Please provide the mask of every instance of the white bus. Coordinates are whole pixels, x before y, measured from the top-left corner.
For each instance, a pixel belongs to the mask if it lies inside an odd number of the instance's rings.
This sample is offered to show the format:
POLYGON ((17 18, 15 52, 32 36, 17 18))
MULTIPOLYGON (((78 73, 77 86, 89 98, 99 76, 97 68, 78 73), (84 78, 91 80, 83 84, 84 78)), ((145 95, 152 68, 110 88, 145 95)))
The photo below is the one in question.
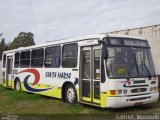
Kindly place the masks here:
POLYGON ((146 104, 155 102, 158 100, 159 94, 157 90, 158 85, 158 81, 155 72, 148 42, 142 38, 138 38, 130 36, 113 35, 105 34, 101 34, 99 35, 92 35, 86 36, 63 40, 59 40, 45 43, 45 44, 26 47, 16 49, 3 52, 3 66, 2 70, 3 82, 3 86, 8 88, 30 92, 62 99, 66 102, 70 103, 74 103, 78 102, 91 105, 96 106, 103 108, 116 108, 146 104))

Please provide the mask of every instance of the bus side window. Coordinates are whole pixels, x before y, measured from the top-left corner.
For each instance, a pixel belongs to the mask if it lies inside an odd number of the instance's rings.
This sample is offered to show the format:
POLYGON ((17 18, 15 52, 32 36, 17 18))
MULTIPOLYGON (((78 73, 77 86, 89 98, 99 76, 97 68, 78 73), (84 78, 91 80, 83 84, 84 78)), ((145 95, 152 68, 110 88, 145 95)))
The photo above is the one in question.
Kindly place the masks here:
POLYGON ((44 54, 44 50, 45 49, 42 48, 38 49, 32 50, 31 61, 31 65, 32 69, 34 67, 43 67, 43 60, 44 54))
POLYGON ((23 51, 22 53, 21 51, 20 62, 20 66, 21 68, 25 68, 30 67, 30 51, 23 51))
POLYGON ((18 52, 16 53, 15 54, 15 58, 14 67, 17 68, 19 67, 19 52, 18 52))
POLYGON ((51 68, 51 67, 55 68, 59 68, 60 67, 61 57, 61 46, 55 46, 53 47, 49 47, 45 49, 45 67, 51 68))
POLYGON ((3 58, 3 68, 7 67, 6 66, 6 55, 4 53, 3 58))
POLYGON ((62 57, 63 55, 62 62, 62 67, 67 68, 75 68, 77 66, 77 62, 78 50, 78 44, 76 43, 71 43, 73 44, 68 44, 63 46, 63 52, 62 57))

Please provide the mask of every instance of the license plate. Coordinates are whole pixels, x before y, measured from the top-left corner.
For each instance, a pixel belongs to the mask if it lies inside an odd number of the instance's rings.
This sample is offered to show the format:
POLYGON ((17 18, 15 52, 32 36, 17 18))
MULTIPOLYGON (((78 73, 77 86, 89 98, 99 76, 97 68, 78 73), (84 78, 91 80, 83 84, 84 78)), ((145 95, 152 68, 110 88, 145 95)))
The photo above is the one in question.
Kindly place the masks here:
POLYGON ((136 106, 143 105, 143 102, 138 102, 134 104, 136 106))

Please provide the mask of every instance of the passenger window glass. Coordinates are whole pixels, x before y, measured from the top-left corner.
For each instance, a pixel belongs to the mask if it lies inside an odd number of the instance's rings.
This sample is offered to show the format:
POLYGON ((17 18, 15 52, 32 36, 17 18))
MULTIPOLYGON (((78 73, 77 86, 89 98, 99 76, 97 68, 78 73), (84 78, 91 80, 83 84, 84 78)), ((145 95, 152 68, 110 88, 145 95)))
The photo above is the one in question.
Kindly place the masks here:
POLYGON ((98 49, 96 50, 94 50, 94 79, 100 80, 100 50, 98 49))
POLYGON ((15 53, 15 58, 14 67, 17 68, 19 67, 19 52, 17 53, 15 53))
POLYGON ((61 57, 61 46, 55 46, 53 47, 49 47, 45 49, 45 67, 51 68, 50 67, 56 68, 60 67, 61 57))
POLYGON ((32 50, 31 64, 31 66, 32 68, 37 67, 43 67, 43 61, 44 53, 44 49, 43 48, 39 48, 41 49, 32 50))
POLYGON ((30 51, 23 51, 22 53, 21 51, 20 62, 20 67, 24 68, 23 67, 25 68, 30 67, 30 51))
POLYGON ((12 63, 13 59, 9 57, 7 59, 7 70, 8 74, 12 74, 12 69, 13 65, 12 67, 13 63, 13 61, 12 63))
POLYGON ((88 50, 84 51, 83 52, 83 71, 82 69, 83 73, 82 72, 83 75, 83 79, 90 79, 90 51, 88 50))
POLYGON ((77 66, 77 62, 78 50, 78 46, 75 42, 74 44, 70 44, 66 45, 63 46, 63 53, 62 66, 65 68, 72 68, 77 66))
POLYGON ((6 66, 6 55, 4 53, 3 58, 3 68, 7 67, 6 66))

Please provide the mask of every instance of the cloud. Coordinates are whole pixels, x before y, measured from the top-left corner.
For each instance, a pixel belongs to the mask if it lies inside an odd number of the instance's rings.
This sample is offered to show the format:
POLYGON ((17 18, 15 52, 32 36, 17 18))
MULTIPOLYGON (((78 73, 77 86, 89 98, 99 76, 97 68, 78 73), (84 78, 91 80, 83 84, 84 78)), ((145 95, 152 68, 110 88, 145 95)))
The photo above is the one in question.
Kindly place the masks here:
POLYGON ((152 2, 149 0, 122 0, 124 1, 118 0, 80 0, 82 1, 76 0, 33 0, 0 0, 0 14, 1 18, 0 21, 0 32, 4 32, 3 37, 8 41, 12 41, 14 37, 18 36, 18 33, 22 31, 27 32, 31 32, 34 34, 36 43, 42 43, 46 41, 64 38, 68 38, 78 36, 89 34, 95 34, 124 29, 139 27, 155 24, 159 24, 160 18, 159 14, 160 12, 160 0, 152 0, 152 2))

